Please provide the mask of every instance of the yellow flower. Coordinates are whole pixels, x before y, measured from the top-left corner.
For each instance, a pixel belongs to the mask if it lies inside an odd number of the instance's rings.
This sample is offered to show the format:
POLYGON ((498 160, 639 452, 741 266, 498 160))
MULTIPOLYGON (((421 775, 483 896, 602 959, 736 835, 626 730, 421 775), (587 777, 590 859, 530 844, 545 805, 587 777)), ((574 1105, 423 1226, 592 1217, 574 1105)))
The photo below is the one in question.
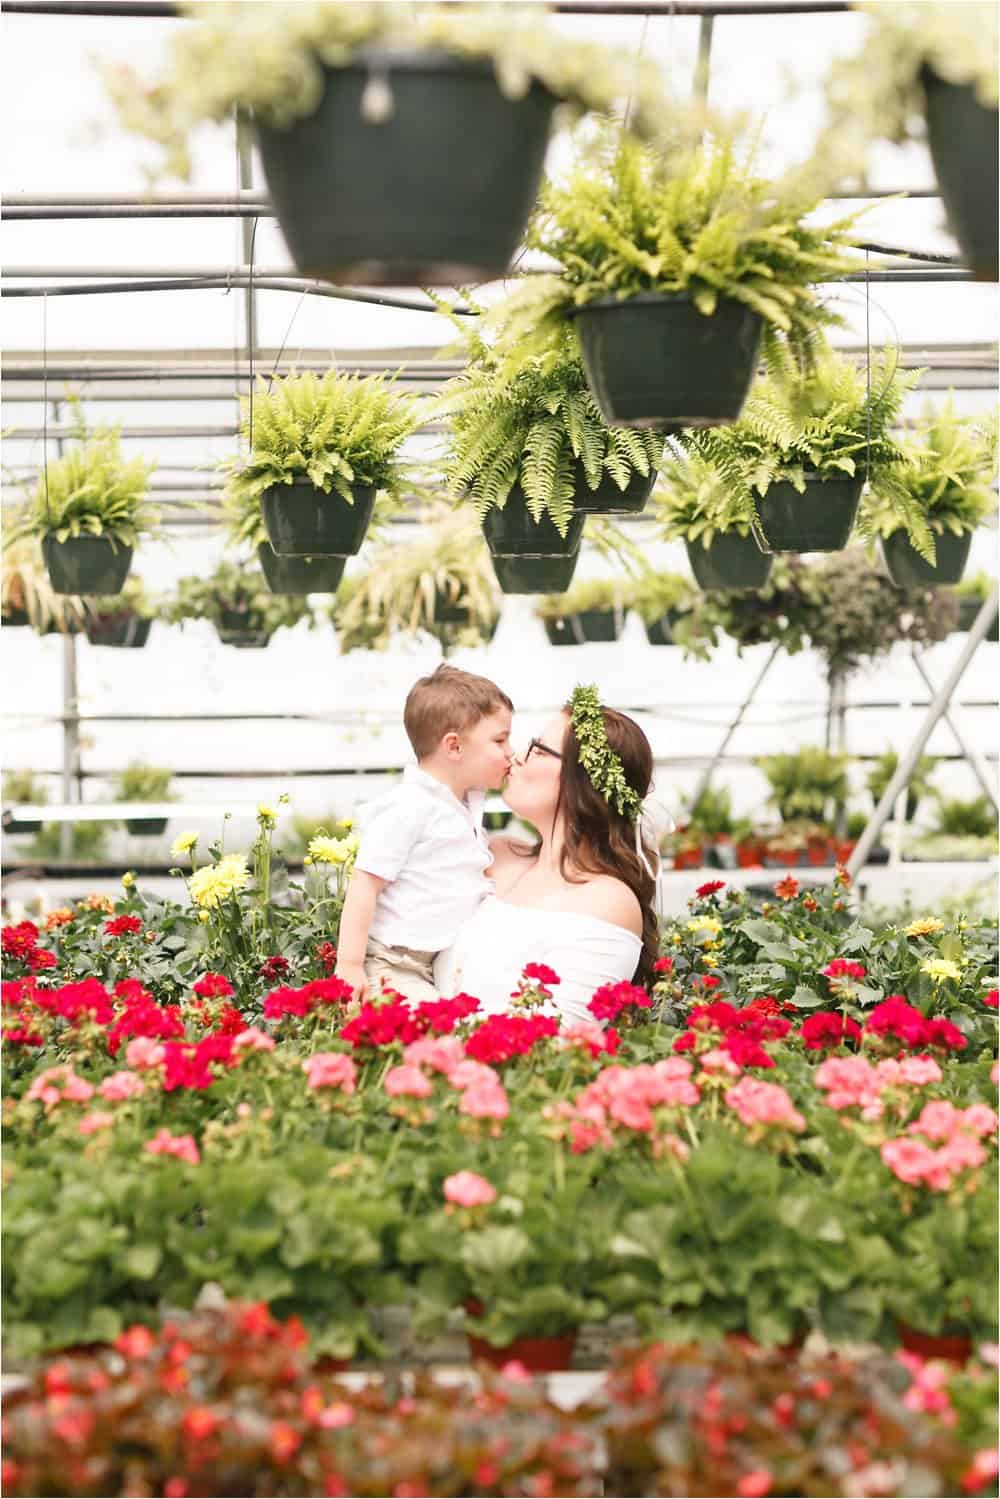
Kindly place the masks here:
POLYGON ((957 923, 958 930, 963 931, 968 929, 969 924, 967 920, 963 919, 957 923))
POLYGON ((931 936, 944 929, 944 923, 934 917, 923 917, 912 922, 904 930, 904 934, 909 937, 931 936))
POLYGON ((686 924, 686 928, 695 935, 711 939, 717 936, 722 930, 722 923, 715 918, 708 916, 701 916, 689 920, 686 924))
POLYGON ((247 868, 245 854, 226 855, 214 865, 206 866, 194 872, 188 879, 188 888, 195 903, 203 908, 215 908, 229 895, 244 888, 249 882, 250 877, 247 868))
POLYGON ((289 803, 290 797, 287 792, 284 792, 279 795, 278 799, 279 805, 284 805, 289 803))
POLYGON ((920 966, 920 971, 930 976, 935 985, 946 979, 961 980, 961 969, 959 965, 949 960, 941 959, 927 959, 920 966))
POLYGON ((275 808, 261 801, 257 807, 257 819, 263 823, 273 825, 276 821, 277 814, 275 808))
POLYGON ((200 922, 205 923, 209 922, 211 919, 210 911, 202 909, 198 914, 198 918, 200 922))
POLYGON ((134 872, 128 871, 122 875, 121 880, 122 885, 127 889, 133 887, 137 881, 134 872))
POLYGON ((308 851, 314 863, 323 864, 342 865, 352 861, 360 845, 360 840, 356 835, 352 834, 346 837, 339 839, 318 835, 311 839, 308 846, 308 851))
POLYGON ((195 831, 182 833, 171 845, 171 854, 177 856, 191 852, 196 847, 200 835, 195 831))
POLYGON ((708 968, 715 968, 718 964, 718 959, 713 953, 703 953, 701 959, 704 966, 708 968))

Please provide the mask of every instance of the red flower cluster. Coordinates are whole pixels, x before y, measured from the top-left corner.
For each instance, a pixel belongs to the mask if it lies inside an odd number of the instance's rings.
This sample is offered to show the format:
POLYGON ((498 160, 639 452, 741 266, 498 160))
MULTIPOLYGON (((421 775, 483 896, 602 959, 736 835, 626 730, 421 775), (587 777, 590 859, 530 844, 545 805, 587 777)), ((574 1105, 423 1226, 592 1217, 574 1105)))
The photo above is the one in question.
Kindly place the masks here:
POLYGON ((28 977, 24 979, 5 981, 0 986, 0 1002, 4 1011, 14 1012, 12 1016, 5 1016, 2 1034, 4 1040, 11 1044, 36 1046, 43 1044, 44 1037, 31 1029, 34 992, 34 978, 28 977))
POLYGON ((657 959, 653 964, 654 970, 657 974, 668 974, 672 973, 674 965, 674 960, 672 956, 666 956, 657 959))
POLYGON ((99 1024, 108 1024, 113 1018, 114 1013, 110 995, 95 977, 50 990, 35 990, 31 997, 35 1006, 74 1025, 84 1020, 91 1020, 99 1024))
POLYGON ((213 1012, 211 1007, 203 1003, 196 1003, 190 1006, 201 1024, 219 1034, 235 1036, 249 1028, 241 1011, 225 1003, 220 1010, 213 1012))
POLYGON ((853 1020, 836 1012, 817 1012, 803 1021, 800 1033, 804 1048, 808 1050, 823 1050, 839 1047, 851 1042, 860 1042, 862 1035, 861 1027, 853 1020))
POLYGON ((524 1055, 531 1051, 537 1042, 555 1035, 559 1032, 559 1020, 555 1017, 539 1015, 525 1016, 497 1014, 491 1016, 472 1032, 465 1044, 465 1053, 477 1061, 484 1063, 501 1064, 518 1055, 524 1055))
POLYGON ((350 985, 335 977, 312 980, 298 989, 286 987, 279 988, 267 996, 264 1003, 263 1014, 266 1019, 280 1020, 287 1015, 303 1017, 311 1013, 320 1004, 347 1004, 353 997, 353 990, 350 985))
POLYGON ((258 970, 258 975, 268 981, 273 983, 287 976, 290 970, 289 960, 280 955, 272 955, 265 960, 258 970))
POLYGON ((984 998, 984 1004, 990 1008, 997 1009, 1000 1002, 1000 990, 995 988, 987 992, 984 998))
POLYGON ((104 935, 111 937, 118 937, 141 932, 143 923, 139 917, 126 914, 113 919, 104 924, 104 935))
POLYGON ((170 1042, 184 1035, 184 1018, 178 1005, 159 1006, 136 979, 127 979, 118 984, 115 990, 116 997, 124 1002, 124 1009, 116 1016, 108 1015, 114 1022, 107 1034, 107 1044, 110 1055, 115 1056, 125 1039, 133 1037, 143 1037, 170 1042))
POLYGON ((201 998, 230 997, 235 993, 233 986, 224 975, 208 972, 193 985, 193 992, 201 998))
POLYGON ((689 1029, 675 1041, 673 1050, 681 1052, 696 1050, 699 1033, 721 1031, 722 1038, 719 1045, 738 1066, 745 1067, 773 1068, 775 1064, 771 1056, 763 1048, 762 1041, 782 1039, 791 1029, 791 1023, 768 1008, 748 1006, 739 1010, 725 1001, 716 1001, 708 1004, 692 1006, 688 1016, 689 1029))
POLYGON ((334 944, 327 940, 318 944, 315 950, 316 957, 326 972, 330 975, 335 970, 337 959, 337 950, 334 944))
POLYGON ((415 1018, 422 1034, 431 1033, 442 1035, 452 1033, 460 1022, 479 1009, 480 1003, 478 999, 463 993, 452 998, 435 1001, 423 1001, 418 1004, 415 1014, 415 1018))
POLYGON ((642 988, 627 982, 621 982, 613 985, 609 984, 597 988, 587 1007, 591 1014, 599 1021, 613 1021, 625 1010, 630 1008, 647 1009, 652 1008, 652 997, 642 988))
POLYGON ((703 899, 712 895, 725 888, 726 881, 717 880, 708 882, 698 887, 695 892, 696 898, 703 899))
POLYGON ((0 933, 0 946, 3 954, 10 962, 24 964, 32 973, 55 967, 57 963, 56 955, 49 950, 37 946, 39 934, 38 928, 31 922, 26 920, 14 926, 3 927, 0 933))
POLYGON ((547 965, 539 963, 528 963, 522 971, 522 977, 526 980, 534 980, 545 986, 558 985, 561 981, 559 975, 547 965))
POLYGON ((839 958, 834 960, 823 970, 823 974, 832 980, 847 978, 847 979, 860 980, 866 976, 867 970, 864 965, 847 959, 839 958))
MULTIPOLYGON (((421 1030, 408 1004, 402 999, 395 999, 379 1005, 369 1002, 363 1003, 360 1013, 339 1030, 339 1037, 348 1042, 357 1049, 364 1046, 379 1047, 398 1041, 407 1045, 419 1038, 421 1030)), ((345 985, 349 993, 353 992, 345 985)))
POLYGON ((167 1042, 164 1046, 164 1063, 163 1086, 165 1092, 181 1089, 203 1090, 211 1086, 213 1079, 211 1064, 216 1063, 229 1067, 234 1063, 233 1036, 214 1033, 205 1037, 196 1044, 176 1041, 167 1042))
POLYGON ((901 995, 890 995, 870 1012, 864 1028, 867 1033, 878 1037, 900 1041, 910 1050, 932 1048, 952 1051, 964 1049, 967 1044, 966 1038, 954 1023, 942 1017, 927 1019, 901 995))

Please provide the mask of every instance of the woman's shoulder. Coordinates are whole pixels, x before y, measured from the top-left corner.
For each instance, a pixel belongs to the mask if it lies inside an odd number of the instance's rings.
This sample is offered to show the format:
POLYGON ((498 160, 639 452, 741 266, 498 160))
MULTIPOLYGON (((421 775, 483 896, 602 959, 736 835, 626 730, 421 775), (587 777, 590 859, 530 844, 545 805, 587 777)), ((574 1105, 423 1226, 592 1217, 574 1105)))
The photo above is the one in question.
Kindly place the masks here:
POLYGON ((573 887, 573 910, 582 915, 588 915, 623 928, 641 938, 643 927, 642 911, 638 898, 624 881, 615 876, 599 874, 573 887))

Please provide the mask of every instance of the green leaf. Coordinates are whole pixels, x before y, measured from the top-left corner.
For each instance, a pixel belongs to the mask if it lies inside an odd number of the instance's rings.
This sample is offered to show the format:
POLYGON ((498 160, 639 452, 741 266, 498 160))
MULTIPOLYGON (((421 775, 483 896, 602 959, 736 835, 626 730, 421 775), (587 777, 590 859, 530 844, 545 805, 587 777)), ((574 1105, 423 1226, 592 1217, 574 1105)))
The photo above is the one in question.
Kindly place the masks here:
POLYGON ((828 1002, 805 984, 798 984, 791 996, 790 1002, 798 1008, 806 1009, 819 1007, 828 1002))
POLYGON ((162 1260, 162 1248, 155 1244, 146 1243, 130 1246, 123 1255, 123 1264, 128 1273, 138 1279, 149 1279, 155 1274, 162 1260))

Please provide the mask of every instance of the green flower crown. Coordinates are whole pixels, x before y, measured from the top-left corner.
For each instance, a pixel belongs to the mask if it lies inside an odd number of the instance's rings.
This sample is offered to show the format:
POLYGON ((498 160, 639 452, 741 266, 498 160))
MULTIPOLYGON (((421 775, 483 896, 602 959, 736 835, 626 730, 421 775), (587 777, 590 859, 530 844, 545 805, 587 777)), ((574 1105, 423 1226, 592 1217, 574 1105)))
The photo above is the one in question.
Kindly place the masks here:
POLYGON ((571 699, 571 721, 579 747, 579 762, 596 790, 629 821, 634 821, 640 810, 641 800, 638 794, 627 782, 622 761, 609 744, 602 711, 596 687, 592 684, 575 686, 571 699))

